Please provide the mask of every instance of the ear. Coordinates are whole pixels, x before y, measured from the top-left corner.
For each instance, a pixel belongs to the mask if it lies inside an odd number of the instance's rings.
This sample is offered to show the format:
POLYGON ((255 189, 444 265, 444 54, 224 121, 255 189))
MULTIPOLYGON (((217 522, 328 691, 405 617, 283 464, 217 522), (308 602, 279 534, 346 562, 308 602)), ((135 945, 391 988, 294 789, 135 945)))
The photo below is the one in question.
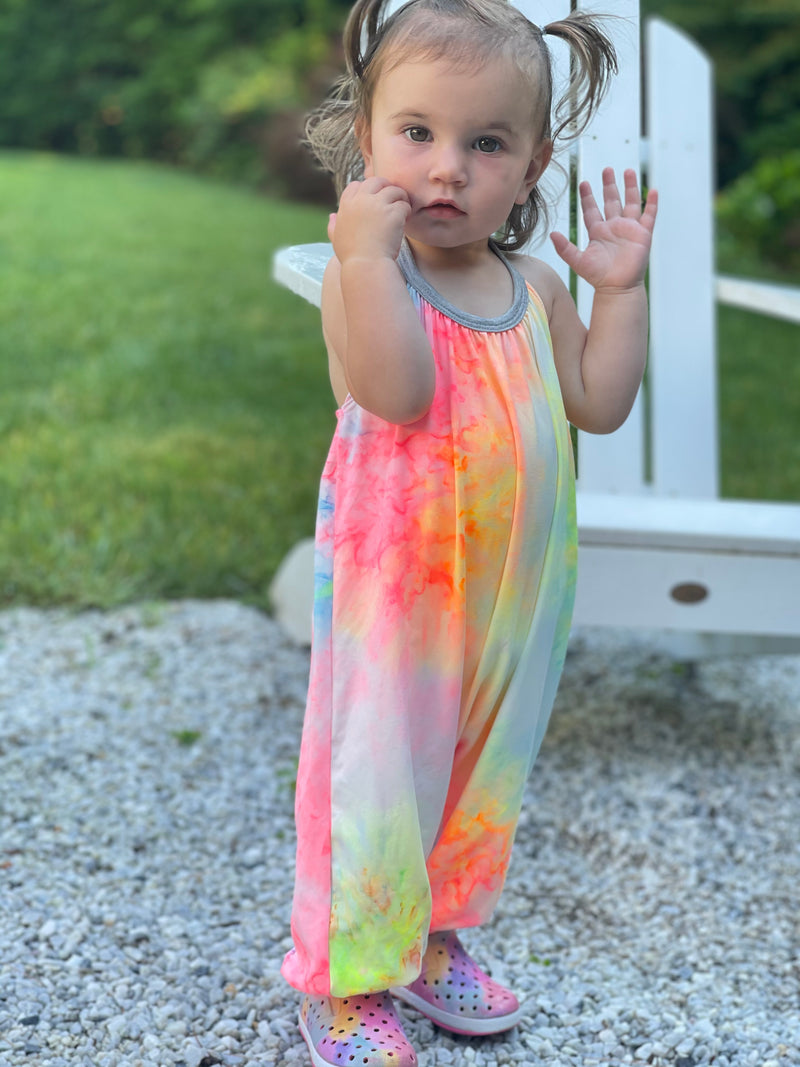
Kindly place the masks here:
POLYGON ((364 177, 367 178, 374 176, 374 171, 372 165, 372 145, 370 124, 363 115, 356 119, 354 128, 364 164, 364 177))
POLYGON ((514 203, 522 205, 527 201, 533 188, 549 164, 553 153, 553 143, 549 140, 543 140, 535 148, 514 203))

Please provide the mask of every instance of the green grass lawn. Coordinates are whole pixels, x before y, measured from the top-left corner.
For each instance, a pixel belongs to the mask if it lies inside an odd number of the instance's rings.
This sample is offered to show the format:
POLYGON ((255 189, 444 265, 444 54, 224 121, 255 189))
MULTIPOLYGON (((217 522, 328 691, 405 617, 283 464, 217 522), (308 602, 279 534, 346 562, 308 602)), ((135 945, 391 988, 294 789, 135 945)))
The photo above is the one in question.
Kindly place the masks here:
MULTIPOLYGON (((45 155, 4 153, 0 163, 0 604, 57 604, 109 606, 133 600, 179 597, 235 597, 264 606, 272 572, 291 543, 313 531, 317 482, 335 420, 317 311, 270 282, 272 250, 283 244, 324 239, 325 212, 282 203, 154 165, 73 160, 45 155)), ((720 318, 723 483, 725 495, 800 500, 800 364, 797 328, 725 309, 720 318)))
POLYGON ((296 539, 312 532, 317 481, 335 419, 317 313, 270 282, 272 249, 283 243, 319 239, 324 233, 324 212, 262 200, 251 194, 155 166, 82 161, 42 155, 2 154, 0 166, 0 603, 108 605, 141 598, 226 596, 265 604, 267 584, 282 555, 296 539))
MULTIPOLYGON (((721 469, 721 491, 724 496, 752 499, 800 501, 800 325, 786 322, 732 308, 719 307, 718 316, 718 347, 721 469)), ((782 276, 777 269, 764 266, 739 250, 722 233, 718 255, 720 273, 800 286, 800 277, 782 276)))

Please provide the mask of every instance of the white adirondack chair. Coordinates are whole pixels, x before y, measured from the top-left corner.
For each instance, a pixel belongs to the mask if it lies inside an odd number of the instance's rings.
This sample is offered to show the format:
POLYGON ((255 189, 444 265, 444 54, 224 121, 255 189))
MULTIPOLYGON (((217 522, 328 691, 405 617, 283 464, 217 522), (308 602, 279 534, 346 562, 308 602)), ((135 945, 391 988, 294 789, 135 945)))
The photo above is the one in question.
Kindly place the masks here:
MULTIPOLYGON (((659 19, 648 21, 641 66, 638 0, 603 0, 602 12, 622 17, 608 24, 620 57, 620 71, 601 110, 573 150, 578 180, 562 196, 551 227, 569 233, 570 198, 584 176, 597 186, 603 165, 636 168, 661 195, 650 269, 651 338, 647 381, 626 424, 611 436, 578 435, 579 574, 574 623, 652 631, 675 652, 691 657, 710 652, 800 650, 800 505, 719 499, 715 319, 717 300, 800 322, 800 291, 715 277, 713 256, 712 173, 712 71, 707 57, 684 35, 659 19)), ((290 557, 273 585, 276 610, 286 612, 296 637, 307 639, 310 631, 311 547, 303 544, 290 557), (305 590, 298 599, 298 577, 305 590)), ((284 249, 275 256, 275 278, 300 296, 319 304, 322 273, 332 251, 325 243, 284 249)), ((514 0, 529 17, 542 25, 568 14, 571 0, 514 0)), ((563 82, 569 63, 566 46, 552 36, 548 40, 563 82)), ((579 279, 576 294, 580 313, 588 322, 593 290, 579 279)), ((568 271, 546 242, 534 250, 568 280, 568 271)))

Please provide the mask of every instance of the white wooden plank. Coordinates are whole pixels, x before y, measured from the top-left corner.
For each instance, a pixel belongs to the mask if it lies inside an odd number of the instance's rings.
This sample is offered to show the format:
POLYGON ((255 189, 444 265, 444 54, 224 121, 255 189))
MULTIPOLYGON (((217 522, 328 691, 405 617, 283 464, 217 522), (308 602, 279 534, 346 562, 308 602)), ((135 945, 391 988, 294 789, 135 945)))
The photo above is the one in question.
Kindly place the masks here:
MULTIPOLYGON (((616 16, 605 25, 617 49, 620 71, 612 80, 606 101, 578 144, 578 180, 589 180, 601 204, 602 168, 613 165, 620 182, 623 169, 630 168, 640 171, 640 142, 641 134, 639 12, 637 0, 617 0, 599 5, 580 1, 579 8, 616 16)), ((604 436, 579 434, 578 459, 579 485, 588 490, 621 493, 642 491, 644 487, 644 405, 640 395, 625 424, 613 434, 604 436)), ((589 323, 594 290, 586 283, 578 280, 578 308, 583 321, 589 323)), ((581 221, 579 229, 581 247, 586 244, 586 235, 581 221)))
MULTIPOLYGON (((570 201, 574 193, 570 176, 571 147, 568 145, 556 154, 542 180, 542 190, 548 204, 548 227, 541 226, 527 247, 526 252, 541 259, 553 268, 569 287, 571 272, 555 252, 549 237, 550 233, 556 231, 569 235, 570 219, 570 201)), ((570 0, 515 0, 515 4, 530 21, 542 28, 567 16, 571 9, 570 0)), ((570 49, 565 43, 553 36, 545 36, 545 42, 553 61, 554 105, 565 90, 569 82, 570 60, 570 49)))
POLYGON ((800 637, 800 612, 797 597, 798 562, 796 558, 637 548, 583 545, 579 550, 579 571, 574 620, 576 624, 683 630, 800 637), (695 603, 681 603, 672 592, 690 584, 706 590, 705 599, 695 603))
POLYGON ((717 301, 728 306, 732 306, 796 323, 800 323, 800 287, 781 285, 725 276, 717 276, 715 289, 717 301))
POLYGON ((718 495, 716 349, 713 270, 712 71, 708 59, 686 35, 655 18, 648 23, 648 89, 649 179, 654 188, 663 189, 650 266, 651 332, 649 380, 652 427, 653 484, 657 494, 697 497, 718 495))
POLYGON ((582 544, 601 544, 618 546, 697 549, 768 555, 780 555, 798 560, 795 588, 800 615, 800 504, 733 500, 660 498, 656 496, 615 496, 579 492, 577 499, 578 526, 582 544))

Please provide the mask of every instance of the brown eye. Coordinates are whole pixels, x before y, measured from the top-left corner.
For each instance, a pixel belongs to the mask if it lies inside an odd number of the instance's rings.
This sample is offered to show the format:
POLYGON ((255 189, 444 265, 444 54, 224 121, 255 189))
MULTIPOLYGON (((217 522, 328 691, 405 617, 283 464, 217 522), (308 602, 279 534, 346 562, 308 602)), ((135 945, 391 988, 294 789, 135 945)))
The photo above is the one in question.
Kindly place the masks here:
POLYGON ((422 143, 428 140, 429 134, 426 128, 420 127, 410 127, 405 132, 407 137, 412 141, 416 143, 422 143))

